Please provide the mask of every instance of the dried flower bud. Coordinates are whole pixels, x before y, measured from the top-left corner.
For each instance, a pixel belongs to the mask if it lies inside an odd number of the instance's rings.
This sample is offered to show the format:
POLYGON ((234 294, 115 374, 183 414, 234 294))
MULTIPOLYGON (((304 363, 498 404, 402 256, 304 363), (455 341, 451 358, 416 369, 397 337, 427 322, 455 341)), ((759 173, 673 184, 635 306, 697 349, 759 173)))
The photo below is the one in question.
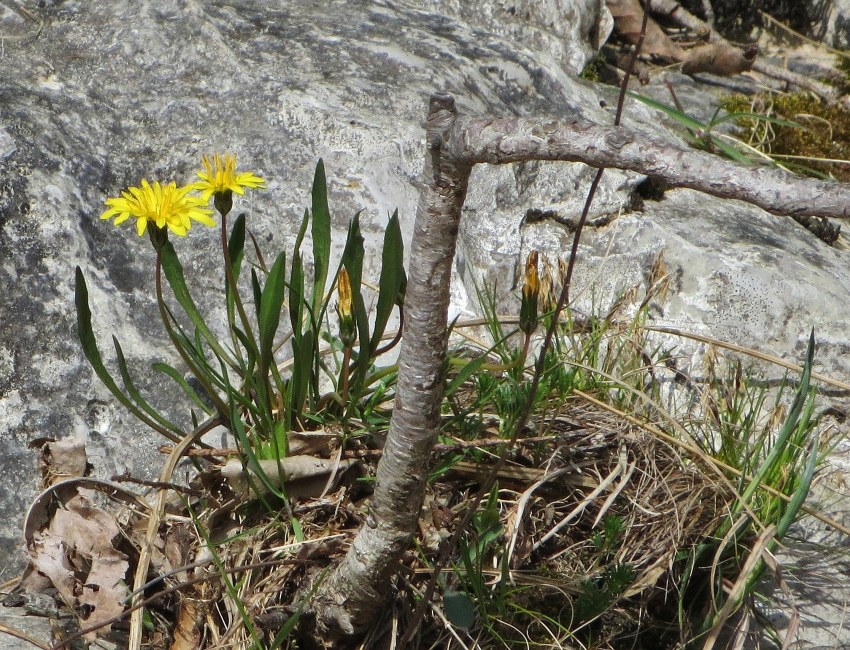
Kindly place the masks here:
POLYGON ((527 335, 532 334, 537 327, 538 321, 538 303, 540 290, 540 286, 538 270, 538 254, 536 250, 532 250, 527 257, 525 268, 524 285, 522 291, 522 296, 520 314, 520 329, 527 335))

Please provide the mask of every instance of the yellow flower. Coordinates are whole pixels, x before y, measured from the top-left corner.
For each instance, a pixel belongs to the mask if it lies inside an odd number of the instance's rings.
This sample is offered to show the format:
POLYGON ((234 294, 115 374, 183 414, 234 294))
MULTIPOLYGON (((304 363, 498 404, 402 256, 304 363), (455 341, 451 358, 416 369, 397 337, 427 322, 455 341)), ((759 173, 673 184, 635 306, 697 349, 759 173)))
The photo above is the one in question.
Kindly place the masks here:
POLYGON ((166 227, 179 236, 185 236, 194 221, 213 227, 217 224, 211 217, 212 211, 205 208, 206 200, 189 194, 195 189, 194 185, 177 187, 175 181, 163 186, 158 181, 151 184, 146 180, 142 180, 141 187, 129 187, 120 197, 106 199, 106 205, 110 208, 100 215, 100 219, 109 219, 116 216, 114 224, 118 225, 131 217, 138 219, 136 225, 139 236, 143 235, 149 222, 161 229, 166 227))
POLYGON ((202 160, 205 170, 197 173, 198 177, 202 180, 195 183, 195 188, 201 191, 202 200, 208 201, 212 194, 223 194, 229 191, 244 195, 244 188, 265 188, 265 181, 251 172, 236 173, 236 156, 231 154, 214 154, 212 162, 208 156, 203 156, 202 160))

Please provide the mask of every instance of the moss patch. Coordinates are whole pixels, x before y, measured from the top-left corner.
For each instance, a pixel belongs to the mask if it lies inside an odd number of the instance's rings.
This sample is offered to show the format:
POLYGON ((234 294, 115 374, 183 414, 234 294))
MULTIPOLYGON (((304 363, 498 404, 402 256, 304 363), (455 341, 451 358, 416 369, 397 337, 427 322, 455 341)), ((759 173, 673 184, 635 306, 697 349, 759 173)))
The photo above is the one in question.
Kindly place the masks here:
POLYGON ((748 143, 773 157, 784 166, 813 176, 830 177, 843 181, 850 181, 850 152, 850 113, 838 106, 828 106, 812 96, 804 93, 795 94, 746 96, 740 95, 733 96, 723 102, 723 108, 730 112, 750 112, 795 122, 799 127, 779 125, 753 118, 744 118, 737 120, 738 126, 744 129, 748 143))

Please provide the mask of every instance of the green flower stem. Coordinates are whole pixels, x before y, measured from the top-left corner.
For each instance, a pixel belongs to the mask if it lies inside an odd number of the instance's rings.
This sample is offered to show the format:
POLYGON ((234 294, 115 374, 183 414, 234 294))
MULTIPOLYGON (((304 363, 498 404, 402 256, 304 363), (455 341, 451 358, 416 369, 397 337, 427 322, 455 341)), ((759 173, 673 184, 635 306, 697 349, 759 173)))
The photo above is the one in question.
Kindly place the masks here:
POLYGON ((167 333, 170 339, 183 360, 206 391, 214 403, 218 412, 222 417, 226 417, 229 411, 226 405, 222 402, 213 386, 207 380, 206 376, 198 367, 190 357, 176 335, 171 325, 169 316, 164 302, 162 290, 162 266, 161 247, 156 249, 156 269, 155 274, 156 296, 161 318, 167 333))
POLYGON ((340 395, 342 400, 343 412, 344 414, 348 412, 350 363, 352 350, 351 346, 346 346, 344 350, 341 368, 340 391, 340 395))
MULTIPOLYGON (((220 212, 221 216, 221 240, 225 265, 225 274, 226 284, 232 292, 235 304, 244 328, 244 332, 253 346, 257 349, 257 343, 251 327, 238 290, 235 277, 233 273, 232 264, 229 252, 227 237, 227 212, 220 212)), ((219 202, 216 200, 216 207, 219 207, 219 202)))

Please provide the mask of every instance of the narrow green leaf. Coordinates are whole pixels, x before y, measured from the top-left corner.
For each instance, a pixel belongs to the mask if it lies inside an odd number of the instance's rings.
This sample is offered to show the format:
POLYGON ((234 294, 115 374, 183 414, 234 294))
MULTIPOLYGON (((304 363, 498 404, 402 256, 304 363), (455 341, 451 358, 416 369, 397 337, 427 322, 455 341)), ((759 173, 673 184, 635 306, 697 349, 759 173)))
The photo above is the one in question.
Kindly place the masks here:
POLYGON ((307 228, 310 222, 310 213, 308 209, 305 209, 301 224, 293 247, 293 251, 300 253, 300 249, 302 245, 304 238, 306 234, 307 228))
POLYGON ((761 121, 779 126, 784 126, 792 128, 803 129, 802 125, 796 122, 770 116, 763 114, 748 112, 731 112, 712 120, 710 126, 713 127, 726 122, 741 119, 751 119, 757 121, 761 121))
POLYGON ((194 403, 208 415, 214 414, 214 409, 211 404, 207 404, 196 391, 175 368, 163 362, 156 362, 151 365, 153 369, 167 376, 173 380, 194 403))
POLYGON ((320 159, 316 168, 312 190, 312 238, 314 269, 314 284, 312 300, 313 312, 318 314, 324 299, 324 295, 329 269, 331 241, 331 230, 330 215, 327 194, 327 186, 323 161, 320 159))
POLYGON ((105 367, 102 360, 93 331, 91 323, 92 314, 88 302, 88 292, 83 273, 78 265, 75 271, 75 303, 77 315, 77 326, 78 336, 84 353, 94 372, 115 397, 122 404, 138 419, 174 442, 179 442, 181 437, 162 427, 143 412, 123 393, 105 367))
POLYGON ((486 360, 485 356, 481 356, 471 360, 461 368, 457 374, 452 379, 445 389, 445 396, 448 397, 455 393, 472 375, 478 372, 486 360))
POLYGON ((695 130, 708 130, 708 125, 698 121, 674 107, 646 96, 630 91, 626 91, 628 95, 641 102, 666 114, 687 128, 695 130))
MULTIPOLYGON (((742 494, 742 500, 747 504, 753 494, 763 482, 766 475, 774 466, 777 460, 784 451, 789 438, 798 425, 801 413, 808 399, 815 343, 814 330, 812 329, 807 349, 806 356, 800 383, 793 402, 782 428, 763 462, 742 494)), ((736 508, 736 512, 741 510, 736 508)))
POLYGON ((246 433, 238 408, 234 405, 231 412, 231 429, 239 442, 243 452, 246 457, 246 465, 252 474, 256 476, 270 493, 282 499, 286 499, 286 495, 270 479, 261 467, 253 446, 246 433))
POLYGON ((231 262, 234 278, 238 279, 241 270, 241 266, 244 256, 244 250, 246 226, 246 218, 244 214, 240 214, 234 222, 228 244, 228 252, 231 262))
POLYGON ((187 287, 182 266, 171 243, 167 241, 162 250, 161 257, 163 270, 167 280, 178 302, 195 327, 201 334, 209 346, 232 367, 239 368, 233 359, 222 347, 215 336, 207 326, 196 305, 187 287))
POLYGON ((274 362, 272 354, 274 338, 279 325, 281 309, 283 304, 285 287, 285 252, 281 251, 277 257, 266 279, 265 287, 263 288, 258 322, 260 355, 259 364, 263 377, 274 362))
POLYGON ((262 298, 262 289, 255 269, 251 268, 251 280, 256 316, 259 321, 261 304, 262 298))
MULTIPOLYGON (((231 264, 233 278, 238 281, 244 256, 245 232, 245 215, 241 213, 235 221, 231 230, 231 235, 228 244, 228 254, 231 264)), ((230 289, 229 282, 225 281, 225 289, 227 305, 228 321, 232 326, 235 322, 235 300, 232 292, 230 289)))
POLYGON ((386 328, 387 323, 400 293, 404 271, 403 266, 403 243, 397 209, 388 222, 384 236, 382 254, 382 265, 379 283, 379 292, 376 306, 374 327, 370 343, 370 354, 377 350, 386 328))
POLYGON ((289 288, 289 308, 293 337, 296 340, 300 338, 303 330, 303 320, 304 302, 305 282, 302 258, 299 250, 296 247, 293 257, 291 269, 289 288))
POLYGON ((293 356, 293 362, 289 390, 288 427, 293 428, 295 424, 294 419, 302 413, 313 373, 313 365, 316 343, 313 330, 307 329, 300 338, 292 340, 293 356))
MULTIPOLYGON (((295 629, 299 619, 306 606, 311 600, 323 582, 329 571, 329 566, 322 571, 317 580, 314 581, 306 597, 298 603, 296 610, 283 624, 273 640, 269 650, 277 650, 295 629)), ((296 528, 295 519, 291 519, 296 538, 296 540, 300 541, 298 530, 300 529, 300 523, 296 528)))
POLYGON ((117 338, 113 335, 113 343, 116 353, 116 359, 120 374, 125 388, 130 396, 141 409, 162 426, 169 429, 182 438, 186 434, 178 426, 163 416, 149 404, 135 385, 129 372, 123 351, 117 338))

